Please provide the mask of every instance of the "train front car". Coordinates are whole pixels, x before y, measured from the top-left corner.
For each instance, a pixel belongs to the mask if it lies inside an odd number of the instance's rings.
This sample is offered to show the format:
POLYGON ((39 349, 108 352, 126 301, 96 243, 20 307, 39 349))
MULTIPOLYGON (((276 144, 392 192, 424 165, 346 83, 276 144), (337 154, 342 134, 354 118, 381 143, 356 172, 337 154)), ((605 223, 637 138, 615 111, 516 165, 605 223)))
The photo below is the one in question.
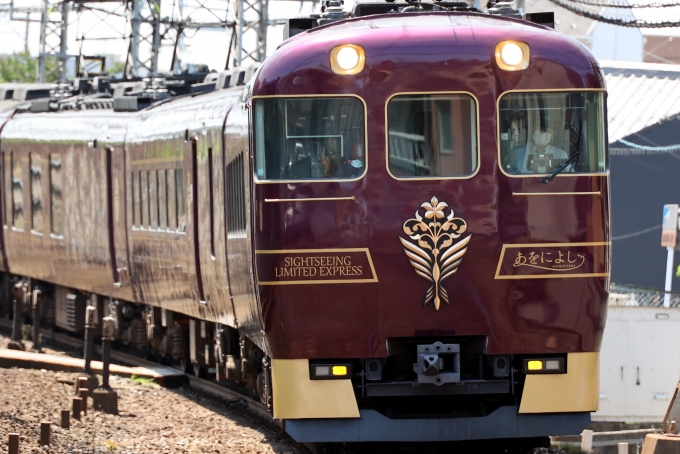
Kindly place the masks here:
POLYGON ((609 220, 604 77, 591 53, 577 41, 544 27, 519 20, 472 13, 429 12, 385 14, 351 19, 309 30, 288 40, 264 64, 252 86, 253 164, 255 182, 254 229, 257 280, 264 328, 271 350, 274 418, 286 420, 286 429, 298 442, 516 440, 522 446, 541 445, 551 435, 580 433, 598 406, 598 354, 605 317, 609 277, 609 220))

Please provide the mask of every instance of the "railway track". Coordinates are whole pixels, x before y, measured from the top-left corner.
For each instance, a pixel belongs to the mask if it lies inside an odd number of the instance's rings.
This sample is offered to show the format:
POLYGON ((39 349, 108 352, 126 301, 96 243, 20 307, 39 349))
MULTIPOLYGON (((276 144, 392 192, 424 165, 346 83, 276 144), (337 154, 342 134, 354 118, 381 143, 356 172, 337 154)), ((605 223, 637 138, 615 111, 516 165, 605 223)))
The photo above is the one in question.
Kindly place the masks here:
MULTIPOLYGON (((205 399, 229 413, 248 420, 269 436, 270 443, 277 446, 283 453, 306 454, 447 454, 453 452, 464 452, 497 453, 506 452, 502 446, 482 446, 472 442, 454 443, 355 443, 350 446, 339 444, 329 444, 321 447, 296 442, 287 434, 279 421, 273 419, 265 406, 238 391, 212 381, 197 377, 191 374, 183 373, 185 389, 197 399, 205 399)), ((74 338, 73 336, 45 329, 42 333, 43 337, 42 345, 53 349, 72 353, 82 357, 85 340, 74 338)), ((131 367, 159 368, 160 364, 128 352, 112 349, 111 354, 111 363, 131 367)), ((0 334, 11 335, 11 322, 0 317, 0 334)), ((94 344, 93 360, 101 360, 101 346, 94 344)), ((547 452, 562 452, 551 450, 547 452)))
MULTIPOLYGON (((195 396, 207 399, 232 414, 237 415, 248 420, 265 432, 278 443, 285 445, 286 451, 296 454, 312 454, 312 449, 293 440, 284 430, 279 421, 272 419, 271 413, 259 402, 237 391, 206 379, 196 377, 190 374, 184 373, 185 382, 184 387, 195 396)), ((65 334, 44 330, 42 345, 67 352, 82 352, 84 347, 84 341, 65 334)), ((130 353, 112 349, 110 362, 126 366, 159 367, 158 363, 142 358, 130 353)), ((0 318, 0 333, 11 335, 11 322, 5 319, 0 318)), ((101 357, 101 346, 95 344, 92 358, 101 357)))

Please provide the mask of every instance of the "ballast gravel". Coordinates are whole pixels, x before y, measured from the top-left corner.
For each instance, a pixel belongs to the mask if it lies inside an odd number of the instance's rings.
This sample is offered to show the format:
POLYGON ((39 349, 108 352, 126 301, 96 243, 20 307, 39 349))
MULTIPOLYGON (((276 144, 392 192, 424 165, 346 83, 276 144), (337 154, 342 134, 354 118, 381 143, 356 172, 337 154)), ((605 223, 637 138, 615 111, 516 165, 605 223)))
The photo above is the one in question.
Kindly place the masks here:
MULTIPOLYGON (((293 454, 291 448, 247 419, 227 411, 224 407, 184 389, 166 389, 152 383, 111 376, 110 385, 118 394, 118 416, 93 411, 91 397, 88 401, 88 413, 77 420, 70 418, 70 430, 60 428, 61 410, 71 410, 75 379, 83 374, 18 368, 0 369, 0 453, 8 452, 7 433, 20 433, 20 453, 115 453, 119 454, 164 453, 293 454), (43 421, 52 422, 52 437, 50 447, 39 447, 40 425, 43 421)), ((572 447, 536 448, 533 454, 570 454, 583 452, 572 447)), ((422 454, 443 451, 392 446, 384 452, 415 453, 422 454)), ((83 352, 67 352, 43 346, 41 352, 53 355, 81 357, 83 352)), ((0 348, 5 348, 10 338, 0 333, 0 348)), ((31 351, 33 343, 24 339, 25 350, 31 351)), ((444 448, 443 452, 459 452, 444 448)), ((356 452, 366 453, 365 448, 356 452)))
POLYGON ((20 433, 21 453, 204 453, 267 454, 291 452, 290 448, 246 419, 229 413, 222 407, 183 389, 165 389, 156 385, 113 376, 110 380, 111 387, 118 393, 118 416, 111 415, 93 410, 90 398, 86 417, 82 416, 80 421, 71 418, 70 430, 60 428, 61 410, 71 409, 74 387, 71 383, 81 374, 12 368, 0 370, 0 453, 8 452, 7 433, 20 433), (39 446, 40 424, 43 420, 52 422, 52 440, 49 448, 39 446))

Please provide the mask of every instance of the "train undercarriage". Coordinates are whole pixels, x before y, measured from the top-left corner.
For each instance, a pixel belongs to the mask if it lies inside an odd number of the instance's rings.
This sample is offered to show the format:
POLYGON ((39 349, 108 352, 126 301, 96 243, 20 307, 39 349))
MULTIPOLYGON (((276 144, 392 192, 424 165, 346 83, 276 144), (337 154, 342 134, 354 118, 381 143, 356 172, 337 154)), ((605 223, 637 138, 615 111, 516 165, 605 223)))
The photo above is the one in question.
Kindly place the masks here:
POLYGON ((115 342, 121 347, 163 364, 177 367, 200 378, 213 378, 219 382, 230 382, 243 388, 250 397, 271 407, 270 379, 266 377, 268 361, 262 351, 252 341, 232 327, 195 319, 179 313, 151 306, 123 301, 9 274, 3 273, 0 279, 0 315, 12 320, 17 307, 20 311, 19 321, 24 338, 30 335, 24 324, 29 322, 33 324, 37 315, 41 329, 52 329, 82 336, 86 327, 85 313, 88 306, 95 306, 98 321, 94 329, 96 338, 101 336, 101 318, 111 315, 116 321, 115 342))
MULTIPOLYGON (((38 316, 41 329, 62 331, 81 337, 85 331, 85 313, 88 306, 96 307, 95 337, 101 336, 101 319, 106 316, 113 316, 117 322, 114 345, 159 363, 176 367, 195 376, 233 385, 273 411, 271 359, 248 338, 232 327, 195 319, 182 314, 155 307, 118 300, 5 273, 0 276, 0 315, 13 320, 17 308, 21 325, 35 322, 38 316)), ((363 420, 386 418, 414 425, 414 430, 426 431, 453 418, 463 421, 503 418, 496 423, 503 424, 516 415, 524 380, 518 358, 504 355, 485 355, 485 338, 473 337, 448 339, 457 343, 438 342, 429 343, 429 338, 394 339, 390 341, 388 359, 357 359, 343 361, 356 373, 352 374, 352 385, 363 420)), ((549 438, 528 432, 519 438, 505 438, 458 441, 455 446, 485 446, 486 452, 532 452, 534 447, 547 446, 549 438)), ((332 420, 291 420, 286 422, 287 432, 294 438, 305 438, 310 433, 335 432, 338 419, 332 420)), ((341 443, 321 439, 313 441, 316 451, 326 453, 378 451, 378 445, 386 448, 390 443, 341 443)), ((313 360, 309 361, 310 372, 317 367, 344 360, 313 360)), ((583 414, 580 419, 566 422, 573 425, 587 423, 583 414)), ((442 447, 442 443, 434 443, 433 452, 442 447)), ((495 429, 489 426, 485 431, 493 435, 495 429)))

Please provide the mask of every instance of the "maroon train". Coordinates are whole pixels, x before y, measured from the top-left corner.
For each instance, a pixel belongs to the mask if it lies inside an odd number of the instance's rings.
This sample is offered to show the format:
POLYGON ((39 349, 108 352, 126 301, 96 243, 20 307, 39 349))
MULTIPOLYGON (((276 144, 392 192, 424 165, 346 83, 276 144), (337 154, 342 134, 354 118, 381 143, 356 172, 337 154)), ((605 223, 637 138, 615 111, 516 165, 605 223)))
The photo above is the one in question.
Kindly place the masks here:
POLYGON ((167 99, 140 110, 124 106, 143 104, 133 91, 113 99, 118 109, 18 109, 2 128, 2 204, 4 271, 42 289, 43 314, 61 328, 79 331, 85 303, 101 305, 100 315, 116 314, 119 339, 181 362, 188 370, 242 383, 272 409, 295 440, 309 442, 515 440, 524 448, 545 443, 545 436, 581 432, 598 406, 598 353, 604 325, 609 278, 610 232, 604 74, 585 46, 546 27, 500 14, 480 14, 452 4, 358 3, 351 18, 330 5, 319 18, 289 22, 290 38, 258 68, 211 74, 197 92, 167 99))

